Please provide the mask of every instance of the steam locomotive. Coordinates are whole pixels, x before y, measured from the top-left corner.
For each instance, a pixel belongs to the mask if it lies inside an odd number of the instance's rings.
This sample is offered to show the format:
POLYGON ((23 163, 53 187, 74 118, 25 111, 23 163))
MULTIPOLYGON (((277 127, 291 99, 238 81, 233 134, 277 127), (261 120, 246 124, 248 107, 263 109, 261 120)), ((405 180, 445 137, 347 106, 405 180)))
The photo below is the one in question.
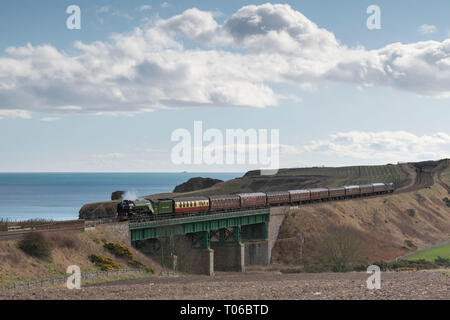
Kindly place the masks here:
POLYGON ((372 184, 310 189, 269 192, 244 193, 225 195, 186 197, 149 200, 141 198, 133 201, 129 200, 124 200, 117 205, 117 220, 120 221, 141 217, 149 219, 179 217, 188 215, 207 214, 220 212, 246 210, 247 209, 266 208, 271 206, 294 205, 298 205, 315 202, 346 199, 376 195, 386 194, 394 192, 394 183, 372 183, 372 184))

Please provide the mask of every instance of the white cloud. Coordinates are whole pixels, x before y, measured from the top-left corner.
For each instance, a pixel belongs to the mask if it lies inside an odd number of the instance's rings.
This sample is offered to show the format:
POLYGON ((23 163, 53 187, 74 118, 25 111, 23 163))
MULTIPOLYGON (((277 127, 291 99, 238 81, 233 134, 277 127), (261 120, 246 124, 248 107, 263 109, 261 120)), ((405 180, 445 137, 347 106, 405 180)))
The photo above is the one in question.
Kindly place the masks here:
POLYGON ((422 34, 431 34, 437 32, 437 27, 433 25, 423 24, 418 28, 418 32, 422 34))
MULTIPOLYGON (((332 32, 319 27, 301 13, 286 5, 265 4, 258 6, 244 6, 222 24, 216 22, 214 13, 191 9, 170 18, 157 20, 154 25, 146 28, 137 28, 131 32, 113 35, 108 41, 98 41, 88 44, 75 42, 76 54, 70 55, 49 45, 10 47, 0 59, 0 109, 24 109, 28 112, 114 114, 144 112, 163 108, 235 106, 260 107, 274 106, 287 97, 274 91, 272 84, 294 84, 302 88, 317 88, 320 82, 329 81, 352 83, 360 87, 388 87, 434 97, 450 97, 450 38, 442 42, 430 41, 407 44, 394 43, 377 50, 367 50, 363 48, 349 48, 339 43, 332 32), (182 39, 187 37, 196 45, 185 48, 182 39)), ((110 7, 103 7, 98 11, 111 12, 110 7)))
POLYGON ((152 9, 152 6, 150 5, 143 5, 139 7, 138 6, 137 10, 142 12, 143 11, 147 11, 152 9))
POLYGON ((446 158, 450 156, 450 135, 443 133, 439 133, 419 136, 405 131, 392 131, 370 132, 353 131, 333 134, 326 139, 314 141, 302 148, 304 152, 311 152, 322 153, 329 156, 348 157, 355 159, 365 159, 389 161, 393 162, 436 159, 446 158))
MULTIPOLYGON (((108 14, 106 13, 108 13, 113 16, 124 18, 128 20, 132 20, 133 18, 132 16, 127 13, 117 10, 112 10, 110 5, 105 5, 107 6, 103 6, 96 10, 97 17, 99 18, 101 23, 105 22, 103 21, 105 20, 98 15, 108 14)), ((145 5, 144 5, 139 8, 146 7, 145 5)))
POLYGON ((161 5, 162 8, 167 8, 171 5, 167 2, 163 2, 161 5))
POLYGON ((9 109, 4 110, 0 109, 0 119, 10 118, 15 119, 13 118, 29 119, 31 118, 31 114, 29 111, 16 109, 12 109, 8 110, 9 109))
POLYGON ((45 122, 52 122, 60 120, 60 118, 56 117, 43 117, 45 118, 41 118, 40 121, 45 122))

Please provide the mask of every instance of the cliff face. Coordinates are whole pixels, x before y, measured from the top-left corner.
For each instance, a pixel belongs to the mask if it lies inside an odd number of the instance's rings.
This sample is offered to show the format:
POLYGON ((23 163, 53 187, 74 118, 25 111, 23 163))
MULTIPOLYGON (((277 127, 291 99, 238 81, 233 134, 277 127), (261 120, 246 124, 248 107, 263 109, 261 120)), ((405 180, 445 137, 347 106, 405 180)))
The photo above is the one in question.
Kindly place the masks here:
POLYGON ((125 192, 126 191, 116 191, 111 194, 111 200, 122 200, 122 197, 125 192))
POLYGON ((195 191, 205 189, 213 186, 219 183, 224 182, 222 180, 209 178, 196 177, 188 180, 188 181, 181 184, 175 187, 173 191, 174 193, 187 192, 195 191))
POLYGON ((80 209, 79 214, 79 219, 91 220, 108 218, 112 218, 116 217, 117 213, 117 205, 120 201, 111 201, 107 202, 92 203, 86 204, 80 209))

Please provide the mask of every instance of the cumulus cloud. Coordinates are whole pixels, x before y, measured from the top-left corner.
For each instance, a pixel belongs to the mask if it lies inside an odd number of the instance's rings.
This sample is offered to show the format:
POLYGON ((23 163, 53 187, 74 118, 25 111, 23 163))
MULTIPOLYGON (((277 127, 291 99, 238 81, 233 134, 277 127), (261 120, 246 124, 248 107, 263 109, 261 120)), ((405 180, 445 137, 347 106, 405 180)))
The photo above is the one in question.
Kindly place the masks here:
MULTIPOLYGON (((152 26, 114 35, 107 41, 98 41, 88 44, 79 41, 74 44, 76 53, 69 54, 50 45, 10 47, 0 59, 0 109, 23 110, 27 112, 112 114, 145 112, 164 108, 245 106, 250 107, 276 106, 283 97, 273 89, 272 84, 294 84, 302 88, 315 88, 320 81, 348 82, 361 87, 384 86, 428 96, 441 97, 450 96, 450 39, 441 42, 430 41, 407 44, 394 43, 377 50, 367 50, 363 48, 349 48, 339 42, 331 32, 318 26, 301 13, 292 9, 289 5, 265 4, 258 6, 250 5, 240 9, 221 24, 216 21, 215 14, 194 8, 167 19, 158 19, 152 26)), ((100 12, 111 12, 110 7, 101 7, 100 12)))
POLYGON ((419 136, 405 131, 392 131, 370 132, 353 131, 333 134, 326 139, 313 141, 302 150, 305 152, 317 152, 332 156, 347 157, 358 159, 377 159, 395 162, 447 158, 450 154, 450 135, 443 133, 439 133, 419 136))
POLYGON ((422 34, 431 34, 437 32, 437 27, 433 25, 424 24, 420 26, 419 25, 418 32, 422 34))
POLYGON ((0 109, 0 119, 11 118, 9 119, 13 118, 30 119, 31 117, 31 113, 25 110, 13 109, 7 110, 9 109, 4 110, 0 109))

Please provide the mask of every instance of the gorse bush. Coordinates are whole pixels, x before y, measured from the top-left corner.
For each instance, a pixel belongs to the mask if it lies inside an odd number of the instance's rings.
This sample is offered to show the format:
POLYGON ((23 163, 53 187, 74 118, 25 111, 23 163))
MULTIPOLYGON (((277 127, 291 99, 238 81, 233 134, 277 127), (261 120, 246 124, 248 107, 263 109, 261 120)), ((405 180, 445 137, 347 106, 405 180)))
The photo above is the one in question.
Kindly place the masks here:
POLYGON ((139 261, 134 259, 133 254, 127 246, 121 244, 115 243, 105 243, 103 247, 116 257, 123 258, 127 259, 127 263, 131 266, 137 268, 142 269, 148 272, 154 273, 154 269, 150 267, 146 266, 146 265, 139 261))
POLYGON ((117 257, 121 257, 129 259, 133 259, 133 255, 129 248, 124 245, 116 243, 105 243, 103 247, 109 251, 111 253, 117 257))
POLYGON ((50 258, 51 254, 51 248, 50 244, 47 239, 43 234, 36 232, 32 232, 27 234, 19 241, 18 245, 21 250, 30 256, 35 257, 39 259, 46 260, 50 258))
POLYGON ((123 267, 119 264, 114 262, 112 259, 105 257, 97 255, 89 255, 89 260, 102 270, 105 271, 110 271, 120 269, 123 267))

